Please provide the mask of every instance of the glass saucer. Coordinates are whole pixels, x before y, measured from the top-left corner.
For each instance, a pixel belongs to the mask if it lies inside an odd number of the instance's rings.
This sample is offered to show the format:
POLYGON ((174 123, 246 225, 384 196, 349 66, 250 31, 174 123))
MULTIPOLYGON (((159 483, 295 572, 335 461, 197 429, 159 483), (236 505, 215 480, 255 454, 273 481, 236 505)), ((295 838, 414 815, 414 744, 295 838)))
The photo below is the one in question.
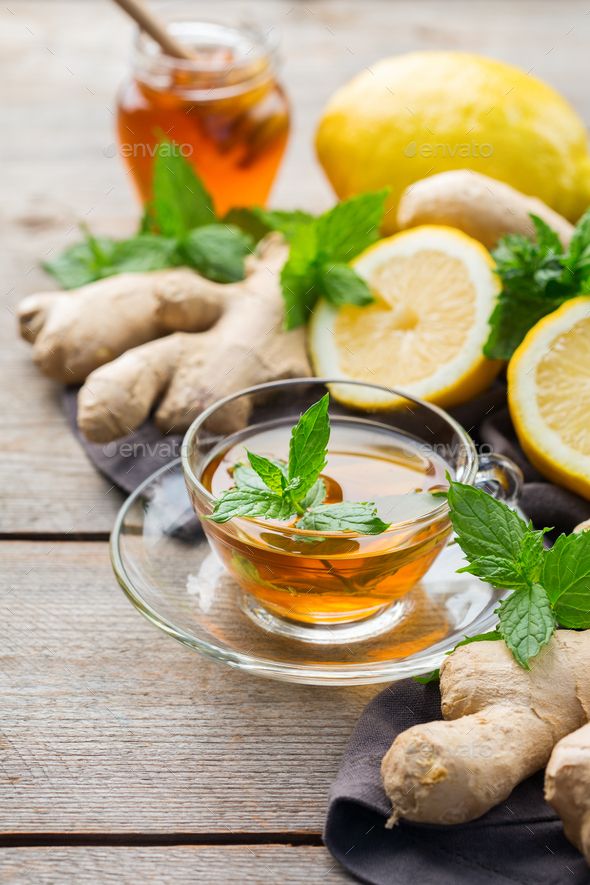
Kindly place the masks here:
POLYGON ((155 625, 185 645, 209 657, 253 674, 290 682, 339 686, 392 681, 428 672, 439 666, 444 656, 462 637, 491 630, 497 621, 494 610, 504 594, 468 574, 455 573, 462 564, 462 553, 456 544, 450 543, 428 572, 398 606, 394 617, 374 637, 351 642, 338 633, 335 642, 309 643, 268 632, 257 615, 255 602, 244 594, 212 553, 190 506, 179 459, 154 473, 129 497, 121 508, 111 538, 112 564, 119 583, 136 608, 155 625))

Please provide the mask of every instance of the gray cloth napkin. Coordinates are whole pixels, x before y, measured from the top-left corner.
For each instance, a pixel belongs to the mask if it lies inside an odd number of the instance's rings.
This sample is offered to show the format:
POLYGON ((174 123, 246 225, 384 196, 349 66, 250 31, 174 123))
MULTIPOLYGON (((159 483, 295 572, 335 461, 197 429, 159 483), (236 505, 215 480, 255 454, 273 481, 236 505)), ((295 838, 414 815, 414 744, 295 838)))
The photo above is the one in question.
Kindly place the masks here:
POLYGON ((97 470, 124 492, 131 493, 146 479, 157 470, 179 457, 182 437, 177 435, 164 436, 151 420, 147 421, 134 433, 112 442, 101 444, 91 443, 82 436, 77 426, 77 387, 64 388, 62 399, 64 408, 69 425, 89 459, 97 470))
MULTIPOLYGON (((346 752, 339 773, 331 791, 324 839, 333 856, 354 876, 373 885, 524 885, 553 885, 590 883, 590 876, 584 860, 563 836, 560 822, 544 802, 541 773, 520 785, 507 802, 471 824, 452 828, 420 827, 402 823, 391 832, 383 827, 390 807, 381 785, 380 760, 397 734, 414 724, 440 718, 440 697, 437 688, 406 681, 383 691, 365 708, 346 752)), ((500 381, 483 395, 451 412, 480 446, 511 457, 522 468, 525 480, 520 506, 538 527, 553 526, 555 533, 571 531, 577 523, 590 517, 590 503, 568 491, 545 481, 526 459, 517 442, 507 410, 505 386, 500 381)), ((180 455, 181 436, 164 437, 149 420, 137 432, 114 443, 94 445, 82 438, 76 428, 76 389, 64 391, 64 404, 70 425, 94 466, 122 490, 130 492, 152 473, 180 455)), ((200 528, 197 519, 187 513, 187 522, 174 530, 189 538, 200 528)))

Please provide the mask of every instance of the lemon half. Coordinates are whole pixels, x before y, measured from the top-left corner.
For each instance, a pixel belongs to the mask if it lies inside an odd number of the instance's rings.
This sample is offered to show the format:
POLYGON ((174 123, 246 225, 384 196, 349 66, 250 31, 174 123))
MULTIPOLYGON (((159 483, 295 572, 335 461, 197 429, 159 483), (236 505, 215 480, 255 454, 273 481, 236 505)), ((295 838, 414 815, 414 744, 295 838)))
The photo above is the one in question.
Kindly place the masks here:
MULTIPOLYGON (((480 243, 452 227, 422 225, 380 241, 356 258, 352 265, 357 273, 366 280, 375 298, 374 303, 364 307, 349 305, 335 307, 321 300, 312 315, 309 332, 309 349, 316 374, 388 386, 443 406, 451 406, 465 401, 485 389, 498 373, 501 362, 487 360, 481 351, 488 335, 488 320, 500 289, 490 254, 480 243)), ((332 392, 352 405, 377 406, 392 402, 391 396, 369 395, 365 389, 347 386, 332 392)))
POLYGON ((540 321, 531 329, 511 359, 508 372, 508 398, 510 411, 518 438, 528 458, 543 475, 590 500, 590 297, 580 297, 569 301, 540 321))

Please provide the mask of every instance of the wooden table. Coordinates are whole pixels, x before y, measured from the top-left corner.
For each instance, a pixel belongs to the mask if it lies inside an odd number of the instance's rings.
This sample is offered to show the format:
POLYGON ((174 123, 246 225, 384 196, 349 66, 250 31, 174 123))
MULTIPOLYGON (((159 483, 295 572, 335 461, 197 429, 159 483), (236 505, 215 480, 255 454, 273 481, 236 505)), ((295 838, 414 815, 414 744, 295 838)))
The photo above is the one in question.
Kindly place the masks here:
MULTIPOLYGON (((93 471, 65 424, 58 387, 40 376, 31 363, 28 346, 17 339, 13 313, 20 296, 50 285, 38 263, 76 238, 79 220, 109 234, 131 230, 138 211, 114 149, 113 108, 115 89, 126 70, 131 31, 121 13, 104 0, 10 0, 0 10, 0 56, 3 66, 2 298, 5 309, 1 326, 2 404, 0 427, 3 562, 0 604, 2 711, 0 730, 0 882, 87 882, 337 882, 346 878, 320 844, 327 792, 353 724, 375 688, 333 689, 291 686, 251 678, 205 660, 157 632, 132 609, 115 583, 108 560, 107 538, 122 495, 93 471)), ((417 2, 250 2, 247 8, 283 33, 284 77, 295 106, 295 133, 273 199, 277 205, 320 209, 330 204, 331 196, 313 157, 312 134, 321 106, 336 86, 383 55, 419 48, 449 48, 479 51, 515 62, 552 82, 589 118, 588 63, 590 20, 587 3, 534 0, 417 2)), ((211 3, 193 0, 193 10, 211 14, 211 3)), ((229 1, 217 5, 235 13, 246 5, 229 1)))

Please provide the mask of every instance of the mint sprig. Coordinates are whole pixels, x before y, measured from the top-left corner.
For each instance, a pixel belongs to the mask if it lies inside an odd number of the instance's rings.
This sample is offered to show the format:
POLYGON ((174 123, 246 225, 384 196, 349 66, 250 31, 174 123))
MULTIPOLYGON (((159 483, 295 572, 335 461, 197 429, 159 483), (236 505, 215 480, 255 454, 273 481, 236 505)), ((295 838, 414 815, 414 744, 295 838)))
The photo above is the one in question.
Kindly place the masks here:
POLYGON ((153 196, 142 217, 137 234, 125 240, 99 239, 84 231, 85 241, 68 248, 56 258, 45 262, 43 266, 67 290, 123 272, 141 272, 180 266, 192 267, 207 278, 220 283, 236 282, 244 278, 246 258, 258 240, 271 231, 279 231, 290 244, 290 252, 281 274, 281 286, 285 307, 285 325, 288 330, 305 324, 320 296, 336 306, 347 304, 365 305, 373 301, 373 296, 367 284, 347 263, 378 239, 387 190, 359 195, 341 203, 317 217, 301 210, 233 209, 222 218, 216 216, 211 196, 191 165, 171 142, 161 141, 156 152, 153 169, 153 196))
POLYGON ((353 304, 361 307, 375 300, 366 282, 349 265, 350 261, 378 239, 388 189, 360 195, 340 203, 321 215, 316 217, 299 210, 289 212, 264 210, 260 208, 233 210, 226 216, 226 221, 237 225, 257 239, 271 230, 279 230, 290 243, 289 257, 281 272, 281 285, 285 308, 285 326, 289 329, 306 324, 319 298, 324 298, 333 305, 353 304))
POLYGON ((291 432, 288 462, 282 462, 248 451, 249 465, 237 464, 233 472, 234 487, 224 492, 216 499, 210 520, 219 523, 224 523, 235 517, 258 517, 283 521, 297 518, 296 527, 310 531, 337 532, 354 532, 362 534, 379 534, 389 527, 378 515, 375 504, 364 502, 325 504, 326 488, 320 475, 326 464, 330 429, 328 410, 329 394, 325 395, 301 415, 291 432))
POLYGON ((238 227, 216 217, 211 197, 193 168, 172 143, 163 140, 158 147, 153 166, 153 198, 142 218, 137 235, 125 240, 98 238, 84 230, 85 241, 68 248, 56 258, 44 263, 44 267, 67 290, 123 272, 141 272, 180 266, 192 267, 209 279, 223 283, 239 281, 245 276, 245 259, 252 251, 254 239, 238 227))
POLYGON ((451 519, 458 541, 468 560, 468 564, 460 570, 470 573, 498 587, 516 590, 528 588, 536 577, 543 548, 541 532, 536 532, 519 517, 517 513, 493 497, 472 486, 451 482, 447 495, 451 519))
POLYGON ((483 351, 488 358, 509 359, 528 331, 543 317, 571 298, 590 293, 590 209, 577 223, 569 248, 564 249, 556 233, 540 218, 530 215, 536 230, 536 240, 516 234, 502 238, 493 253, 496 264, 495 269, 502 284, 502 289, 489 321, 490 332, 483 351))
POLYGON ((141 272, 180 266, 192 267, 207 278, 220 283, 236 282, 244 278, 246 258, 260 238, 272 230, 280 231, 290 244, 289 256, 281 274, 281 285, 285 306, 285 326, 290 329, 306 323, 318 298, 323 297, 337 306, 347 303, 365 305, 373 300, 369 287, 347 263, 360 252, 378 239, 387 191, 357 196, 316 217, 301 210, 233 209, 223 218, 216 217, 212 199, 198 175, 173 143, 162 141, 156 152, 153 169, 153 198, 143 214, 137 234, 125 240, 95 237, 84 230, 84 241, 68 248, 56 258, 45 262, 43 266, 67 290, 123 272, 141 272))
POLYGON ((536 530, 505 504, 482 490, 451 480, 448 492, 450 516, 457 540, 467 558, 467 565, 459 570, 469 572, 499 587, 514 591, 500 605, 497 611, 499 619, 498 631, 520 665, 528 669, 531 661, 549 641, 557 626, 579 628, 590 628, 590 532, 559 536, 552 548, 545 549, 542 536, 550 529, 536 530))
POLYGON ((378 239, 387 194, 387 190, 357 196, 338 204, 318 217, 296 225, 292 232, 289 257, 281 272, 281 284, 285 307, 285 325, 289 330, 306 323, 318 299, 322 297, 337 306, 347 303, 363 306, 373 301, 373 296, 367 284, 347 263, 378 239))

